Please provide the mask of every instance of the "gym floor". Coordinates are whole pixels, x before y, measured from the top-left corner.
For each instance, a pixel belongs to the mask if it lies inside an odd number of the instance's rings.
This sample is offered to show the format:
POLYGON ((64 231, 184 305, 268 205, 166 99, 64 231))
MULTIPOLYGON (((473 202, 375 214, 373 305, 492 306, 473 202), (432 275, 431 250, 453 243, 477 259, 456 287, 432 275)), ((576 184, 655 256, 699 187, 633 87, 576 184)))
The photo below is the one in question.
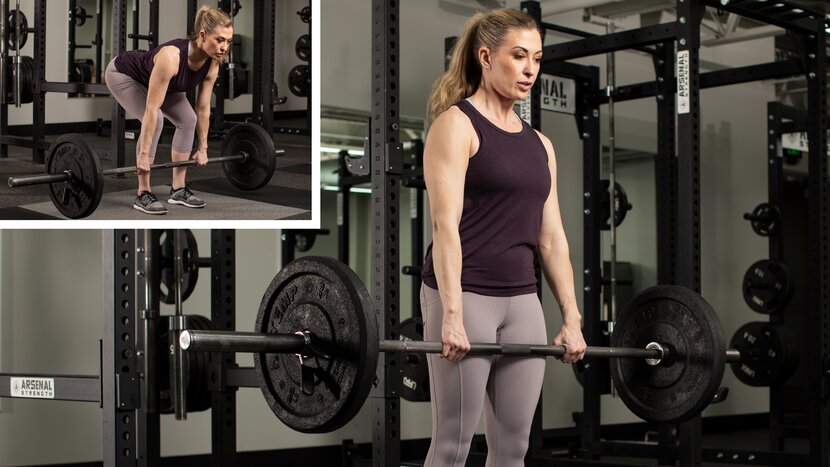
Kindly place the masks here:
MULTIPOLYGON (((189 167, 187 178, 192 190, 207 203, 204 209, 191 209, 179 206, 168 206, 169 212, 165 215, 151 216, 131 208, 136 195, 137 179, 133 174, 123 177, 105 176, 104 193, 100 204, 93 214, 85 219, 98 220, 125 220, 158 221, 183 220, 311 220, 311 136, 274 134, 275 148, 285 150, 285 154, 278 157, 276 172, 267 185, 256 191, 245 191, 237 189, 226 180, 220 163, 199 168, 189 167)), ((9 157, 0 160, 0 220, 44 220, 65 219, 51 203, 46 185, 11 188, 5 183, 7 177, 45 173, 44 165, 32 163, 31 149, 9 146, 9 157)), ((84 138, 97 150, 104 169, 114 167, 110 151, 110 138, 85 133, 84 138)), ((152 172, 152 191, 164 202, 170 190, 172 170, 165 169, 152 172)), ((170 161, 170 136, 164 134, 155 162, 160 163, 170 161)), ((135 165, 135 140, 127 140, 125 145, 126 165, 135 165)), ((222 141, 212 139, 209 143, 209 156, 219 156, 222 141)), ((279 126, 300 127, 303 123, 279 120, 279 126)), ((46 138, 52 140, 56 135, 51 135, 46 138)))

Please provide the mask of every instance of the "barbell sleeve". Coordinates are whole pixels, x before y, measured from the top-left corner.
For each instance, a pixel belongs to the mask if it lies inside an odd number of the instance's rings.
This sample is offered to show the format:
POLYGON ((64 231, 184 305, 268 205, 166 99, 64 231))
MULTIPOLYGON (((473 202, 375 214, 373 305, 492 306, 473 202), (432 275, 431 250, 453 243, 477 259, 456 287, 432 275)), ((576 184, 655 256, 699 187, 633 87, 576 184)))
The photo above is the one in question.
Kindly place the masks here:
MULTIPOLYGON (((181 349, 196 351, 248 352, 261 353, 298 353, 303 351, 308 341, 302 335, 284 334, 266 334, 247 332, 219 331, 183 331, 180 340, 181 349)), ((564 346, 513 344, 472 343, 468 354, 512 355, 510 356, 537 355, 560 357, 566 353, 564 346)), ((670 359, 670 350, 666 345, 661 348, 592 347, 586 347, 585 357, 610 358, 639 358, 659 360, 670 359)), ((379 342, 379 350, 383 352, 424 353, 441 353, 442 342, 417 341, 383 340, 379 342)), ((725 359, 729 362, 740 361, 740 353, 734 349, 727 349, 725 359)))
MULTIPOLYGON (((71 179, 71 172, 64 173, 36 175, 17 177, 9 177, 8 182, 10 188, 44 184, 65 182, 71 179)), ((160 163, 151 165, 150 170, 175 168, 198 165, 196 160, 190 159, 191 160, 160 163)), ((244 160, 248 157, 246 153, 212 157, 208 159, 208 164, 239 160, 244 160)), ((136 166, 119 167, 101 171, 105 175, 117 175, 135 173, 136 166)), ((274 153, 275 157, 284 154, 286 150, 280 149, 276 149, 274 153)))

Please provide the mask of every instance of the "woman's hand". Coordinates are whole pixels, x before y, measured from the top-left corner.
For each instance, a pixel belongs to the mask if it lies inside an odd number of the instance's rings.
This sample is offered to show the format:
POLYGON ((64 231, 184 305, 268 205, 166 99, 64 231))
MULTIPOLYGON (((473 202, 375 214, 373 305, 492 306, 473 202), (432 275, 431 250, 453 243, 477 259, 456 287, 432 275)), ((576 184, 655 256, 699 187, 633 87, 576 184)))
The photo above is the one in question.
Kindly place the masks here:
POLYGON ((198 167, 204 166, 208 163, 207 148, 203 149, 199 149, 192 155, 192 159, 196 160, 198 167))
POLYGON ((566 352, 564 356, 557 358, 564 363, 573 363, 579 360, 583 359, 586 346, 579 323, 572 324, 564 323, 559 332, 553 340, 553 345, 560 345, 565 347, 566 352))
POLYGON ((150 172, 150 166, 152 162, 149 154, 145 152, 140 152, 137 158, 136 165, 136 169, 135 173, 138 175, 142 175, 146 174, 150 172))
POLYGON ((442 340, 443 346, 440 356, 450 361, 458 361, 464 358, 470 347, 463 323, 463 318, 461 312, 449 313, 445 311, 442 323, 442 340))

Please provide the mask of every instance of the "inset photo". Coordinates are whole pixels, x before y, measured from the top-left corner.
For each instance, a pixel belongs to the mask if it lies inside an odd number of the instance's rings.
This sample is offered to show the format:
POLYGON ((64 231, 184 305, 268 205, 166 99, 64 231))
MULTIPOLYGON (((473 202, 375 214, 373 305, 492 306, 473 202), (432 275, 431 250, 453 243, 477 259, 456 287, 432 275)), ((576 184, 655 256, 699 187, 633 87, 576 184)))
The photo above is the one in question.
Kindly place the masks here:
POLYGON ((312 197, 317 185, 319 155, 312 156, 312 10, 317 0, 186 2, 108 0, 30 1, 0 1, 3 40, 0 46, 0 199, 0 221, 80 220, 105 221, 268 221, 250 226, 279 227, 273 221, 315 221, 312 197))

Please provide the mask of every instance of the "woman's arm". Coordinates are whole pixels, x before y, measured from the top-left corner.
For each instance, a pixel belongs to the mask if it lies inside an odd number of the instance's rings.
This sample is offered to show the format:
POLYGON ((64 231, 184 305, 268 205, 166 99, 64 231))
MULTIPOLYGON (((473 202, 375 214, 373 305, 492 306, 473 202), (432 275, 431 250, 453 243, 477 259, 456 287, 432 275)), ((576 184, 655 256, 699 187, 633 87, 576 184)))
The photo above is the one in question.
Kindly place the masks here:
POLYGON ((149 172, 149 149, 152 145, 155 131, 158 121, 159 110, 165 98, 170 80, 178 73, 179 61, 179 53, 177 48, 170 46, 161 49, 154 58, 154 66, 150 76, 144 114, 142 118, 140 143, 141 151, 136 162, 137 168, 136 173, 141 174, 149 172))
POLYGON ((199 164, 197 165, 203 165, 207 163, 208 132, 210 120, 210 111, 211 97, 215 82, 217 78, 220 65, 219 61, 213 60, 209 71, 202 83, 200 84, 196 101, 195 111, 197 118, 196 132, 199 142, 195 157, 199 164))
POLYGON ((544 207, 542 224, 538 244, 538 250, 543 272, 547 282, 553 293, 561 311, 563 322, 562 328, 553 341, 554 345, 565 345, 567 352, 561 361, 571 363, 582 358, 586 347, 581 330, 581 316, 576 302, 573 269, 569 256, 569 249, 562 222, 558 200, 556 178, 557 172, 554 148, 549 139, 539 133, 548 154, 548 162, 551 178, 551 190, 544 207))
POLYGON ((462 256, 459 231, 459 225, 463 209, 464 197, 464 183, 470 155, 474 153, 473 149, 478 143, 470 121, 458 108, 452 107, 437 118, 431 127, 427 138, 424 153, 424 175, 429 201, 433 237, 432 254, 435 274, 443 306, 442 337, 444 344, 441 355, 451 360, 460 360, 470 348, 463 325, 461 278, 462 256))

